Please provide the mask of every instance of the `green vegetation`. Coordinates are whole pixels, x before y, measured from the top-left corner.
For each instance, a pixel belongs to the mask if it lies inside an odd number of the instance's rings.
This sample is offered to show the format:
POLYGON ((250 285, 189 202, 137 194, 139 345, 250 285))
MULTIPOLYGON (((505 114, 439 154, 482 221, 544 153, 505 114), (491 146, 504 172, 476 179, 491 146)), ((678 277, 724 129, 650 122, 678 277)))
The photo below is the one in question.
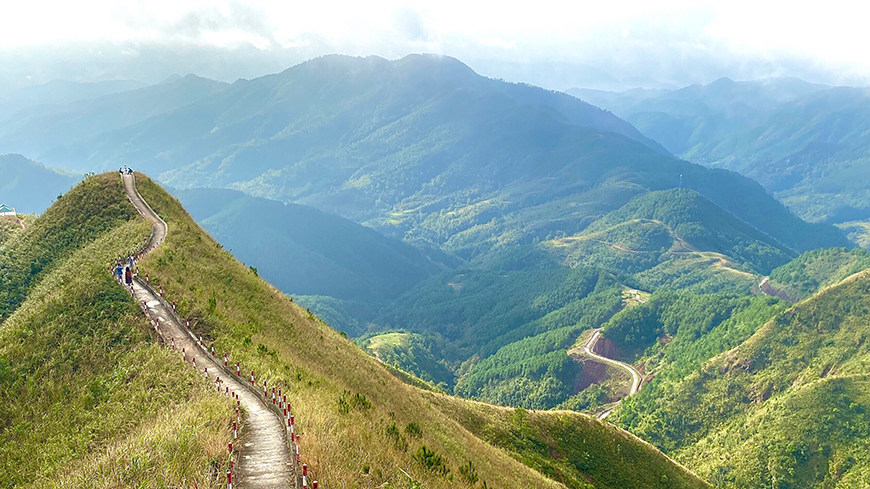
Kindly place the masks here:
MULTIPOLYGON (((256 265, 256 272, 288 294, 325 297, 322 301, 310 299, 304 303, 310 307, 315 304, 328 307, 326 296, 338 302, 341 309, 353 308, 351 304, 364 304, 371 308, 397 296, 424 279, 447 267, 433 260, 439 253, 426 254, 397 239, 386 237, 371 229, 340 217, 305 206, 278 202, 249 196, 238 191, 218 189, 194 189, 174 192, 198 223, 243 262, 256 265)), ((365 331, 355 322, 334 316, 336 328, 347 329, 355 336, 365 331)), ((358 320, 367 317, 358 313, 353 316, 358 320)))
POLYGON ((540 269, 512 270, 516 262, 504 256, 500 266, 491 265, 491 271, 469 270, 440 275, 425 281, 399 298, 373 321, 383 326, 402 325, 414 334, 380 333, 364 336, 357 342, 375 352, 384 361, 393 361, 401 368, 454 390, 457 394, 500 404, 539 409, 555 407, 576 393, 574 385, 581 368, 566 353, 582 331, 600 325, 623 307, 623 287, 612 274, 589 267, 566 268, 553 266, 551 262, 539 261, 540 269))
MULTIPOLYGON (((0 124, 0 146, 40 155, 43 161, 82 170, 124 163, 151 173, 175 187, 228 187, 261 197, 308 205, 370 226, 412 244, 435 248, 469 259, 522 244, 576 234, 589 224, 644 192, 684 187, 692 190, 797 252, 849 244, 833 226, 810 226, 795 217, 754 182, 732 172, 709 169, 674 158, 623 120, 566 94, 481 77, 459 61, 445 56, 411 55, 394 62, 375 57, 326 56, 302 63, 281 73, 229 85, 193 77, 71 105, 61 111, 0 124), (50 130, 62 123, 63 131, 50 130)), ((264 271, 265 264, 250 263, 264 271)))
POLYGON ((753 334, 757 328, 773 315, 786 307, 775 298, 725 294, 712 294, 696 295, 685 291, 677 292, 662 291, 654 293, 646 303, 622 311, 606 324, 603 330, 603 336, 610 340, 620 356, 630 359, 642 354, 664 352, 664 359, 677 377, 701 365, 705 360, 737 345, 753 334))
POLYGON ((17 218, 10 216, 4 216, 0 218, 0 246, 13 235, 21 229, 17 218))
POLYGON ((111 279, 105 267, 113 258, 134 248, 150 231, 149 225, 139 220, 122 190, 117 174, 88 178, 0 248, 0 288, 8 297, 0 331, 0 444, 0 487, 111 487, 176 486, 185 483, 206 487, 220 487, 232 406, 172 353, 155 342, 146 319, 128 294, 111 279))
POLYGON ((452 388, 454 381, 454 374, 446 362, 435 357, 445 348, 444 341, 436 342, 433 336, 427 336, 406 332, 388 332, 388 333, 364 335, 354 342, 380 360, 390 365, 400 368, 444 389, 452 388))
POLYGON ((686 487, 704 486, 695 477, 635 438, 577 413, 533 413, 536 428, 518 436, 491 437, 495 432, 513 433, 510 417, 503 417, 504 409, 414 388, 395 377, 380 363, 260 279, 200 230, 175 200, 143 176, 138 178, 139 189, 147 201, 167 220, 170 230, 166 243, 139 265, 176 301, 183 315, 195 318, 195 329, 215 340, 215 347, 228 352, 274 385, 280 385, 292 400, 301 431, 303 460, 310 462, 312 475, 327 487, 347 487, 357 484, 398 486, 409 480, 398 469, 406 469, 413 479, 430 488, 454 487, 460 469, 471 461, 480 481, 500 487, 558 487, 559 480, 571 487, 674 487, 660 481, 676 481, 686 487), (565 424, 576 438, 569 444, 560 444, 561 434, 549 430, 565 424), (574 464, 580 449, 589 454, 583 464, 574 464), (450 471, 429 470, 421 459, 450 471), (593 444, 583 449, 582 434, 593 444), (471 408, 478 423, 468 422, 471 408), (257 345, 262 344, 267 353, 260 356, 257 345), (635 467, 642 467, 643 479, 635 473, 635 467))
POLYGON ((835 248, 810 251, 803 254, 796 259, 784 265, 777 268, 770 273, 770 285, 774 290, 779 291, 792 301, 805 299, 822 288, 838 283, 847 277, 853 274, 870 267, 870 253, 863 249, 857 248, 850 250, 842 248, 835 248))
POLYGON ((870 248, 870 221, 865 220, 863 221, 848 221, 836 224, 836 226, 844 232, 850 240, 864 248, 870 248))
POLYGON ((585 290, 579 287, 577 278, 585 273, 591 278, 596 276, 588 270, 574 269, 575 280, 567 280, 555 291, 536 297, 536 303, 540 305, 549 300, 567 299, 559 294, 570 290, 578 295, 563 302, 559 302, 544 309, 553 311, 513 331, 525 337, 503 346, 491 355, 472 365, 457 383, 456 392, 461 395, 489 400, 500 404, 538 409, 555 407, 576 393, 575 384, 581 370, 578 364, 568 355, 568 351, 582 331, 600 325, 622 307, 622 290, 612 278, 605 275, 600 275, 591 289, 588 283, 585 290))
MULTIPOLYGON (((848 246, 848 240, 833 226, 808 224, 795 217, 754 182, 732 172, 711 169, 675 159, 628 124, 609 113, 562 93, 484 78, 453 58, 414 55, 398 60, 328 56, 305 62, 280 73, 226 86, 193 77, 72 106, 49 122, 43 114, 18 127, 0 127, 0 145, 39 145, 47 162, 62 160, 78 169, 121 162, 152 172, 177 187, 230 187, 235 190, 184 190, 177 192, 212 234, 256 272, 349 336, 401 331, 417 334, 421 340, 393 350, 391 362, 403 369, 476 398, 530 407, 554 407, 574 395, 578 367, 565 350, 583 327, 598 326, 618 310, 622 285, 646 291, 681 288, 704 292, 745 292, 756 278, 801 251, 821 246, 848 246), (595 292, 597 300, 584 300, 594 287, 586 282, 570 291, 574 273, 609 277, 595 292), (63 120, 68 132, 56 134, 35 123, 50 127, 63 120), (569 256, 547 255, 562 244, 569 256), (127 107, 130 117, 118 119, 118 106, 127 107), (273 198, 292 205, 250 197, 273 198)), ((204 302, 203 311, 219 310, 218 294, 204 302)))
POLYGON ((445 396, 430 394, 433 404, 450 412, 466 429, 483 434, 485 440, 495 446, 513 446, 520 460, 543 473, 562 480, 568 487, 581 489, 604 488, 656 487, 668 488, 709 487, 705 483, 686 477, 687 470, 674 464, 673 470, 666 472, 651 470, 649 465, 641 461, 656 453, 657 449, 622 430, 589 416, 582 416, 566 411, 528 411, 522 408, 502 409, 492 414, 486 405, 464 400, 456 402, 445 396))
POLYGON ((571 91, 576 95, 592 103, 608 109, 632 123, 643 133, 661 143, 674 154, 694 162, 737 171, 758 181, 805 220, 816 222, 840 223, 866 220, 870 215, 870 199, 866 191, 870 177, 870 165, 867 158, 870 97, 864 88, 834 87, 813 84, 790 78, 737 82, 724 78, 707 85, 694 85, 677 90, 634 90, 622 93, 591 91, 571 91))
POLYGON ((582 265, 602 267, 618 274, 631 274, 623 279, 628 285, 645 290, 664 288, 709 292, 724 290, 746 292, 757 274, 769 272, 773 267, 786 263, 794 254, 791 250, 736 217, 692 190, 673 189, 668 191, 650 192, 636 197, 619 209, 606 215, 575 236, 559 238, 545 243, 546 247, 570 266, 582 265))
MULTIPOLYGON (((766 234, 750 226, 696 192, 688 189, 672 189, 665 191, 647 193, 633 199, 622 207, 592 224, 581 234, 579 238, 595 238, 619 245, 630 251, 651 252, 657 251, 686 252, 698 251, 713 252, 725 255, 749 270, 767 271, 786 262, 791 258, 792 252, 766 234)), ((623 265, 617 269, 629 273, 650 268, 623 265)))
MULTIPOLYGON (((107 178, 91 178, 86 180, 54 205, 39 219, 34 220, 24 233, 18 233, 0 247, 0 285, 0 320, 7 318, 26 297, 31 286, 37 284, 56 266, 76 251, 108 231, 134 218, 137 214, 127 200, 121 200, 117 194, 117 182, 107 178)), ((132 245, 120 248, 119 255, 133 249, 132 245)))
MULTIPOLYGON (((749 313, 739 338, 754 329, 754 334, 739 345, 707 361, 695 362, 683 369, 670 368, 670 372, 646 386, 640 394, 623 402, 615 418, 619 423, 663 449, 717 485, 730 488, 797 487, 862 487, 870 469, 867 447, 867 414, 870 384, 866 373, 870 363, 867 297, 870 292, 870 281, 865 271, 815 295, 765 322, 763 318, 778 308, 751 306, 721 324, 749 313)), ((815 259, 843 258, 844 250, 829 250, 816 254, 815 259)), ((798 259, 793 269, 812 269, 812 255, 798 259)), ((696 346, 674 357, 680 364, 696 346)), ((710 331, 699 344, 718 338, 710 331)), ((667 349, 678 342, 676 337, 662 349, 666 359, 667 349)))

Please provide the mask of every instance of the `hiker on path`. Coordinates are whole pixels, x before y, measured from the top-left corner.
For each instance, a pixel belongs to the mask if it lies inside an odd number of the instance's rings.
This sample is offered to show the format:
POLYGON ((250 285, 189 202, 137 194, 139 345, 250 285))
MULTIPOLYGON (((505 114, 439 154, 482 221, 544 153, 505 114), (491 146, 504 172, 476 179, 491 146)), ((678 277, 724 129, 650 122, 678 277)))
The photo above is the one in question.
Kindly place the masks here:
POLYGON ((116 280, 120 283, 123 279, 123 275, 124 269, 122 265, 118 264, 115 269, 116 280))
POLYGON ((132 270, 131 268, 127 267, 125 271, 125 281, 127 286, 132 286, 133 275, 132 270))

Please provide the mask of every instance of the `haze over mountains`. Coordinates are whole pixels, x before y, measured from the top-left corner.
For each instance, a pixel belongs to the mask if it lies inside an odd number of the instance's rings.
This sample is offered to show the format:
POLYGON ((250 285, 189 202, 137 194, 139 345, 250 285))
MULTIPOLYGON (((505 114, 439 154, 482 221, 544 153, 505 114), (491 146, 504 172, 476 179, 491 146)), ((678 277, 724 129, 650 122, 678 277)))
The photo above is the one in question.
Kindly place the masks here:
POLYGON ((0 182, 0 202, 15 207, 17 212, 24 214, 43 212, 56 197, 65 192, 82 178, 69 170, 50 168, 19 155, 1 155, 0 160, 0 174, 2 178, 0 182))
MULTIPOLYGON (((85 172, 128 165, 160 178, 191 214, 142 176, 147 195, 167 217, 177 236, 150 269, 227 345, 258 358, 293 359, 308 383, 286 371, 287 381, 311 397, 310 413, 328 413, 355 391, 375 403, 338 423, 364 420, 378 426, 365 441, 331 424, 321 432, 350 445, 377 444, 391 460, 406 461, 410 435, 392 439, 397 412, 386 399, 411 392, 417 415, 441 417, 462 426, 467 440, 492 444, 483 460, 492 475, 501 450, 523 464, 530 481, 543 474, 570 487, 621 487, 623 474, 603 474, 597 444, 611 435, 582 435, 594 445, 581 455, 554 423, 576 426, 583 418, 536 411, 536 438, 525 430, 526 409, 613 412, 611 420, 636 433, 721 487, 767 487, 784 480, 796 487, 853 487, 870 465, 864 454, 867 395, 864 314, 865 274, 840 282, 870 266, 870 258, 832 224, 863 219, 863 100, 860 89, 823 87, 792 79, 745 82, 726 80, 677 90, 579 91, 580 97, 482 77, 454 58, 414 54, 399 60, 326 55, 269 76, 227 84, 190 75, 127 91, 119 85, 69 89, 69 102, 31 105, 0 121, 0 152, 21 152, 40 161, 85 172), (616 406, 627 390, 618 372, 583 355, 580 348, 599 327, 603 332, 598 352, 635 365, 645 378, 641 393, 616 406), (518 409, 479 408, 441 393, 421 393, 404 385, 314 317, 314 313, 412 384, 518 409), (257 278, 267 279, 311 312, 287 304, 257 278), (800 424, 787 420, 791 408, 803 414, 800 424), (849 413, 838 417, 825 410, 827 405, 849 413), (190 215, 221 244, 200 232, 190 215), (274 316, 261 321, 260 305, 274 316)), ((51 252, 30 242, 35 234, 10 227, 4 231, 0 259, 8 261, 15 299, 1 312, 11 316, 50 271, 18 262, 8 250, 26 249, 34 264, 51 252)), ((16 154, 0 160, 23 176, 0 191, 13 197, 59 174, 16 154)), ((344 452, 332 458, 354 481, 373 478, 344 452)), ((668 487, 663 472, 695 482, 651 454, 656 486, 668 487)), ((90 177, 74 195, 84 200, 89 184, 111 188, 111 176, 90 177)), ((63 223, 43 218, 36 229, 63 229, 63 223)), ((123 199, 115 199, 118 224, 124 226, 123 199)), ((69 200, 53 212, 75 213, 69 200)), ((426 473, 437 487, 448 480, 426 473)))
POLYGON ((634 90, 618 93, 576 89, 568 92, 611 111, 635 125, 641 132, 663 144, 670 152, 688 160, 710 166, 734 170, 755 179, 802 218, 815 222, 837 223, 870 219, 870 203, 865 195, 870 178, 867 152, 870 144, 866 137, 870 95, 867 88, 831 87, 807 83, 796 79, 779 79, 739 82, 724 78, 707 85, 694 85, 677 90, 634 90))

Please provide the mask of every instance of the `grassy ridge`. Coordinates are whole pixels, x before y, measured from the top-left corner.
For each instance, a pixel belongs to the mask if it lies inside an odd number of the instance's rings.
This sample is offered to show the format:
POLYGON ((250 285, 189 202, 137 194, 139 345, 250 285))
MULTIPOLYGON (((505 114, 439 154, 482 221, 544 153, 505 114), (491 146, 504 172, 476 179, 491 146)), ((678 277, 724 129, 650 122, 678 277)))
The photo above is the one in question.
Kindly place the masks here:
MULTIPOLYGON (((252 273, 198 228, 177 202, 147 178, 138 177, 139 191, 171 228, 166 242, 141 264, 179 306, 181 313, 193 318, 194 329, 214 338, 217 348, 255 369, 257 374, 287 391, 303 433, 301 444, 302 457, 312 468, 313 476, 327 487, 379 486, 385 482, 402 483, 401 468, 430 488, 482 485, 483 480, 495 487, 561 487, 560 481, 570 487, 671 487, 662 480, 681 481, 684 487, 703 487, 702 482, 654 450, 634 450, 626 461, 617 457, 623 443, 602 432, 602 424, 582 415, 537 413, 543 429, 519 435, 555 470, 545 470, 543 461, 537 471, 520 462, 530 459, 528 448, 518 443, 518 437, 490 437, 496 432, 512 433, 503 415, 506 409, 477 403, 478 416, 489 424, 463 422, 464 401, 447 396, 437 397, 401 382, 374 359, 252 273), (562 447, 559 433, 550 430, 565 422, 577 433, 600 439, 584 464, 577 462, 579 442, 562 447), (657 477, 639 477, 632 472, 636 464, 657 477)), ((627 443, 633 447, 644 444, 631 437, 627 443)))
MULTIPOLYGON (((87 179, 77 186, 28 226, 27 232, 14 234, 0 249, 0 285, 0 320, 5 319, 25 298, 31 285, 37 283, 59 263, 66 259, 74 252, 110 230, 134 218, 137 213, 118 187, 118 183, 107 177, 87 179)), ((117 249, 119 255, 133 248, 134 243, 117 249)), ((113 258, 106 258, 105 264, 113 258)))
POLYGON ((187 483, 216 488, 221 480, 213 469, 223 456, 231 410, 227 401, 211 393, 207 384, 166 349, 154 343, 147 321, 127 294, 106 274, 105 265, 114 257, 131 249, 148 234, 151 226, 138 220, 126 220, 128 203, 116 175, 103 175, 84 182, 4 246, 0 261, 2 291, 20 291, 20 306, 0 325, 0 433, 0 487, 162 487, 187 483), (35 276, 28 275, 32 263, 46 264, 35 276), (80 210, 84 221, 74 220, 80 210))

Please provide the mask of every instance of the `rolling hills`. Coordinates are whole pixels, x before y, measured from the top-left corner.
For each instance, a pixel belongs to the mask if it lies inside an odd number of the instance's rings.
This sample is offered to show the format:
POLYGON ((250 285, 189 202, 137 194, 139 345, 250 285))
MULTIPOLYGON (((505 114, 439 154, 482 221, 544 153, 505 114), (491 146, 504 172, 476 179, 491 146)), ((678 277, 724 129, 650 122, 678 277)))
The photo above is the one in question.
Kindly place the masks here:
POLYGON ((171 227, 166 243, 140 265, 171 296, 178 298, 179 311, 197 319, 203 333, 214 339, 216 346, 267 375, 271 384, 282 386, 296 400, 294 409, 302 423, 304 450, 311 458, 312 471, 323 484, 338 487, 401 480, 401 467, 430 487, 449 487, 462 478, 459 466, 471 464, 479 479, 503 487, 537 485, 541 487, 558 486, 557 480, 571 487, 694 486, 701 483, 662 458, 669 472, 649 473, 647 457, 656 455, 639 442, 628 442, 630 438, 588 417, 573 413, 528 412, 490 406, 423 390, 403 383, 367 354, 260 279, 202 232, 172 197, 140 175, 138 190, 171 227), (585 435, 564 439, 555 430, 566 430, 585 435), (421 463, 432 450, 442 462, 421 463), (342 400, 357 399, 342 411, 342 400), (629 462, 638 472, 617 466, 629 462), (632 455, 615 455, 630 449, 632 455))
POLYGON ((193 77, 73 104, 42 119, 16 121, 0 126, 0 147, 29 152, 45 162, 82 170, 117 168, 121 163, 151 172, 178 189, 201 186, 234 188, 256 196, 311 206, 369 226, 412 244, 439 248, 467 260, 495 251, 561 235, 572 235, 641 193, 683 186, 698 191, 709 200, 796 251, 849 244, 831 227, 807 225, 793 216, 758 185, 731 172, 713 171, 671 157, 663 148, 614 115, 565 94, 481 77, 454 58, 413 54, 399 60, 329 56, 310 60, 279 73, 224 86, 193 77), (64 131, 45 130, 61 123, 64 131))
MULTIPOLYGON (((628 288, 694 287, 698 290, 748 289, 757 273, 766 273, 802 250, 851 244, 832 226, 802 222, 754 182, 730 171, 709 169, 674 158, 623 120, 567 95, 481 77, 454 58, 413 54, 400 60, 329 56, 308 61, 277 74, 218 86, 193 78, 83 102, 68 129, 99 127, 95 131, 73 135, 66 142, 34 139, 45 147, 63 143, 63 160, 80 167, 115 167, 121 162, 160 173, 160 177, 176 187, 223 186, 288 203, 312 206, 326 214, 266 201, 226 197, 232 202, 205 205, 194 214, 245 261, 287 292, 305 294, 297 299, 350 335, 407 330, 446 347, 433 361, 457 375, 451 380, 440 373, 428 377, 483 399, 531 407, 553 407, 572 394, 576 367, 565 354, 579 333, 577 325, 598 326, 621 308, 623 294, 628 288), (569 259, 552 251, 575 237, 607 232, 605 242, 632 234, 641 222, 646 237, 673 241, 652 250, 628 272, 620 269, 623 251, 606 246, 578 247, 582 240, 574 239, 569 259), (140 107, 128 125, 113 127, 84 123, 117 106, 140 107), (652 205, 671 209, 672 223, 664 227, 642 220, 652 205), (588 274, 602 283, 566 292, 561 282, 588 274), (149 112, 148 100, 172 90, 170 101, 149 112), (512 382, 526 383, 525 395, 502 397, 512 382), (381 232, 380 237, 327 214, 334 214, 381 232), (185 99, 184 92, 200 83, 212 88, 185 99), (280 250, 291 246, 294 258, 282 258, 280 250), (459 382, 463 371, 480 382, 459 382), (544 376, 550 380, 547 389, 536 390, 544 376), (474 303, 493 305, 493 311, 481 311, 474 303), (536 361, 524 365, 521 357, 528 353, 536 361), (268 237, 258 242, 248 238, 255 234, 268 237), (682 186, 692 197, 671 190, 682 186), (501 359, 488 360, 502 348, 501 359)), ((15 142, 0 131, 0 144, 15 142)), ((406 363, 405 367, 423 376, 427 373, 406 363)))
POLYGON ((192 189, 173 192, 200 225, 244 262, 257 264, 258 273, 282 290, 291 295, 326 296, 341 300, 378 303, 395 296, 446 267, 437 261, 444 254, 431 249, 434 259, 415 248, 396 239, 386 237, 371 229, 334 215, 306 206, 279 202, 250 196, 238 191, 217 189, 192 189))
POLYGON ((672 153, 691 161, 714 167, 731 169, 755 179, 804 219, 814 222, 838 223, 867 220, 870 216, 870 208, 865 195, 868 179, 866 155, 868 144, 866 134, 870 96, 866 88, 820 86, 794 79, 778 79, 738 82, 725 78, 706 85, 694 85, 677 90, 638 90, 616 93, 587 90, 572 90, 568 92, 599 106, 606 108, 635 125, 641 132, 660 142, 672 153))
POLYGON ((227 247, 286 292, 298 291, 297 301, 328 320, 333 327, 357 337, 356 343, 381 359, 460 395, 501 404, 536 409, 575 405, 588 383, 586 371, 567 354, 584 330, 599 327, 627 305, 627 290, 683 290, 707 293, 747 294, 762 276, 796 256, 795 252, 690 189, 675 189, 643 193, 591 224, 581 233, 497 252, 470 262, 445 259, 435 264, 430 257, 442 258, 450 255, 429 249, 428 256, 395 239, 388 238, 352 222, 299 205, 286 205, 228 190, 198 189, 175 192, 189 204, 194 216, 227 247), (389 281, 401 287, 384 288, 389 281))
MULTIPOLYGON (((139 191, 170 225, 167 241, 139 264, 178 304, 180 312, 194 317, 196 330, 291 394, 311 474, 330 488, 403 481, 402 468, 428 487, 482 486, 483 481, 498 487, 703 487, 707 485, 635 437, 589 417, 569 412, 530 412, 475 403, 410 386, 308 312, 256 276, 203 232, 172 197, 140 174, 139 191)), ((2 291, 17 291, 0 325, 0 395, 9 409, 2 411, 0 439, 4 487, 91 486, 95 484, 122 487, 196 482, 200 487, 219 487, 224 483, 213 469, 226 444, 229 402, 217 396, 176 356, 154 342, 145 319, 129 296, 105 273, 105 263, 139 244, 150 229, 125 198, 116 173, 89 177, 0 247, 2 291), (28 274, 33 263, 42 265, 42 272, 28 274)))
MULTIPOLYGON (((738 306, 732 299, 718 298, 720 306, 690 306, 703 298, 660 298, 613 319, 612 331, 605 332, 620 346, 630 339, 649 347, 640 361, 658 371, 658 378, 634 398, 625 401, 616 416, 616 422, 654 443, 719 487, 861 487, 866 484, 870 461, 867 457, 867 319, 868 274, 865 269, 785 310, 781 304, 738 306), (707 359, 719 349, 727 351, 707 359)), ((822 266, 833 256, 849 255, 845 251, 833 250, 797 259, 788 269, 800 270, 817 259, 822 266)), ((771 298, 758 298, 753 301, 775 301, 771 298)), ((638 348, 622 350, 630 355, 638 348)))

